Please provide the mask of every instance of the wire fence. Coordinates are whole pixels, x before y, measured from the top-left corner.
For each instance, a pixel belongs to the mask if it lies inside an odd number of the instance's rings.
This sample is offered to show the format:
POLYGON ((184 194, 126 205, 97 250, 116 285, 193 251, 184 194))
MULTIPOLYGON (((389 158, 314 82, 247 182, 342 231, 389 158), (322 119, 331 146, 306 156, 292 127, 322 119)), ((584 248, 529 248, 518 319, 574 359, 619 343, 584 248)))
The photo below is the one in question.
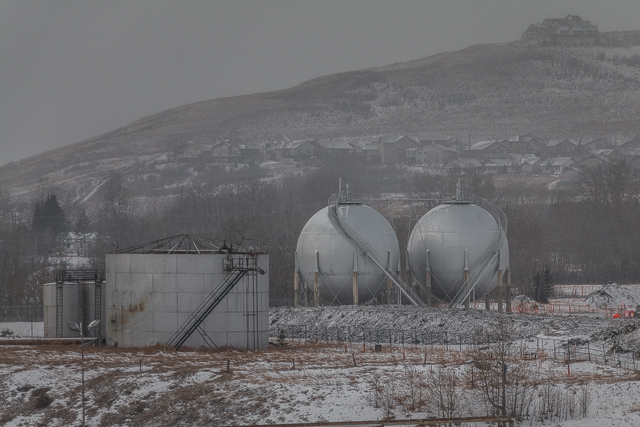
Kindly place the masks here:
POLYGON ((4 323, 9 322, 42 322, 44 318, 43 313, 43 308, 42 304, 37 306, 0 306, 0 322, 4 323))
POLYGON ((518 301, 513 307, 513 311, 520 314, 537 314, 552 315, 575 314, 595 314, 607 317, 612 317, 617 314, 620 317, 635 317, 635 305, 631 306, 623 304, 612 306, 598 306, 570 303, 555 303, 545 304, 527 301, 518 301))
MULTIPOLYGON (((310 341, 336 343, 361 344, 364 352, 367 348, 380 349, 384 345, 391 347, 413 347, 425 352, 429 349, 441 349, 447 351, 481 351, 490 349, 493 343, 485 340, 488 335, 474 333, 460 334, 438 331, 356 327, 326 327, 302 324, 303 325, 289 325, 270 329, 270 337, 282 342, 286 340, 310 341)), ((607 348, 607 343, 595 343, 585 340, 560 340, 544 338, 518 339, 509 343, 509 352, 512 356, 527 359, 552 359, 566 363, 585 361, 600 363, 633 371, 640 371, 640 364, 633 352, 620 351, 614 347, 607 348)))

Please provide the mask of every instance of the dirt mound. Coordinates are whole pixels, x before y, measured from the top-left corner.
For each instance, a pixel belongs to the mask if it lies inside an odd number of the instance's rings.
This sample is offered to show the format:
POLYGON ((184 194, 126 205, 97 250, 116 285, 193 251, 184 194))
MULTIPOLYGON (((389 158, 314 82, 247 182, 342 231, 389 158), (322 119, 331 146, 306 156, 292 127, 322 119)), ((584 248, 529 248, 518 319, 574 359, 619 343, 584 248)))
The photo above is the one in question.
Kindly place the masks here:
POLYGON ((584 302, 587 305, 602 307, 605 306, 623 306, 635 308, 636 305, 640 305, 640 289, 635 289, 627 288, 612 282, 609 282, 601 288, 587 296, 584 302))

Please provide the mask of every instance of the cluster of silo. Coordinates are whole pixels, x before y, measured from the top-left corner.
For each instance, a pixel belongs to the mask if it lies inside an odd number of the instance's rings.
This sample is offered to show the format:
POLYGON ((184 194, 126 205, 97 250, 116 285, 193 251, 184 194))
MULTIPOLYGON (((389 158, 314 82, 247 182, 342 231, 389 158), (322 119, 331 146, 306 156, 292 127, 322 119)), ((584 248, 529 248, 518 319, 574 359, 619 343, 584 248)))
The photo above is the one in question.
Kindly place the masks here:
POLYGON ((74 323, 83 327, 83 335, 87 337, 100 335, 104 336, 104 323, 101 321, 98 327, 90 331, 86 327, 95 320, 103 320, 105 309, 105 270, 60 270, 56 272, 56 282, 43 284, 44 320, 44 338, 74 338, 79 336, 78 332, 70 329, 67 324, 74 323))
POLYGON ((316 213, 304 226, 297 243, 294 280, 295 305, 345 304, 359 304, 374 299, 382 303, 380 295, 386 295, 388 303, 393 289, 398 301, 405 294, 404 287, 412 288, 419 297, 410 300, 430 305, 433 298, 453 306, 479 300, 489 301, 489 294, 498 286, 498 309, 502 310, 503 282, 510 284, 508 244, 506 238, 506 218, 498 208, 479 198, 464 200, 460 195, 430 210, 417 221, 410 235, 407 248, 407 261, 409 280, 392 280, 392 273, 399 277, 399 244, 393 228, 383 216, 372 208, 353 201, 339 193, 328 206, 316 213))
POLYGON ((45 313, 45 334, 52 337, 78 337, 78 333, 68 329, 67 322, 83 322, 84 326, 96 318, 101 319, 102 335, 107 345, 126 347, 139 347, 151 345, 164 345, 175 348, 182 346, 196 347, 205 346, 213 348, 227 346, 246 349, 257 349, 268 347, 269 283, 269 259, 267 253, 236 250, 200 237, 180 235, 143 244, 106 255, 106 272, 103 270, 98 292, 90 293, 88 285, 64 276, 55 283, 45 285, 44 297, 45 313))

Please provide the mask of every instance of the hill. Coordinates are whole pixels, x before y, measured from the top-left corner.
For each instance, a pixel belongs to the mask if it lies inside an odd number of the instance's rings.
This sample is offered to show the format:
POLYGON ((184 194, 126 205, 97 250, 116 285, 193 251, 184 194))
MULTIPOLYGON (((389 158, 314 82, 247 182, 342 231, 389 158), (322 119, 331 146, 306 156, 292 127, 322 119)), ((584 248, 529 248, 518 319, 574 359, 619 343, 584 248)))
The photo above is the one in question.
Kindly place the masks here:
POLYGON ((28 191, 43 183, 54 183, 60 186, 77 189, 79 199, 86 197, 109 170, 132 171, 150 162, 187 140, 211 142, 227 138, 238 138, 248 142, 268 140, 284 136, 294 139, 312 138, 361 137, 385 134, 439 133, 468 141, 530 133, 549 138, 565 138, 583 139, 604 137, 621 140, 640 133, 640 32, 602 33, 599 46, 567 47, 532 45, 521 42, 472 46, 461 51, 444 53, 413 61, 375 68, 320 77, 285 90, 204 101, 179 107, 137 120, 129 125, 97 137, 2 166, 0 170, 0 186, 13 192, 28 191))

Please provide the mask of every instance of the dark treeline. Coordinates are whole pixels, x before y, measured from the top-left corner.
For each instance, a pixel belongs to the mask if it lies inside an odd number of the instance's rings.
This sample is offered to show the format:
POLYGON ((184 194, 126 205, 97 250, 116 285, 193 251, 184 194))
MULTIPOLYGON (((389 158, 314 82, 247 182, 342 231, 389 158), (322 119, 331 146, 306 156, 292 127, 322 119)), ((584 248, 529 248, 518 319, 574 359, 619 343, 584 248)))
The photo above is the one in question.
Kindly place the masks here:
MULTIPOLYGON (((401 167, 385 167, 345 160, 334 160, 309 171, 271 180, 252 174, 249 178, 234 171, 239 180, 222 179, 184 191, 163 207, 139 206, 131 194, 135 182, 113 172, 99 189, 99 204, 90 208, 75 204, 52 188, 43 190, 36 200, 28 202, 0 191, 0 305, 38 305, 42 303, 42 284, 53 280, 54 269, 67 267, 59 255, 69 251, 71 231, 92 241, 85 254, 90 258, 87 268, 104 268, 105 253, 176 234, 190 233, 229 243, 238 248, 264 250, 270 253, 271 302, 276 305, 291 301, 295 250, 299 233, 308 219, 327 204, 329 196, 338 191, 338 178, 349 184, 355 196, 371 200, 389 193, 398 193, 409 198, 434 199, 453 196, 459 178, 464 193, 474 193, 495 203, 503 209, 508 219, 508 234, 513 285, 530 295, 538 297, 541 283, 569 283, 638 282, 640 277, 640 209, 637 184, 628 165, 621 163, 588 168, 583 171, 579 185, 568 189, 548 189, 543 186, 527 186, 522 179, 513 180, 486 174, 453 172, 442 174, 424 173, 401 167)), ((400 203, 389 209, 377 207, 396 228, 402 257, 411 225, 409 203, 400 203)))

